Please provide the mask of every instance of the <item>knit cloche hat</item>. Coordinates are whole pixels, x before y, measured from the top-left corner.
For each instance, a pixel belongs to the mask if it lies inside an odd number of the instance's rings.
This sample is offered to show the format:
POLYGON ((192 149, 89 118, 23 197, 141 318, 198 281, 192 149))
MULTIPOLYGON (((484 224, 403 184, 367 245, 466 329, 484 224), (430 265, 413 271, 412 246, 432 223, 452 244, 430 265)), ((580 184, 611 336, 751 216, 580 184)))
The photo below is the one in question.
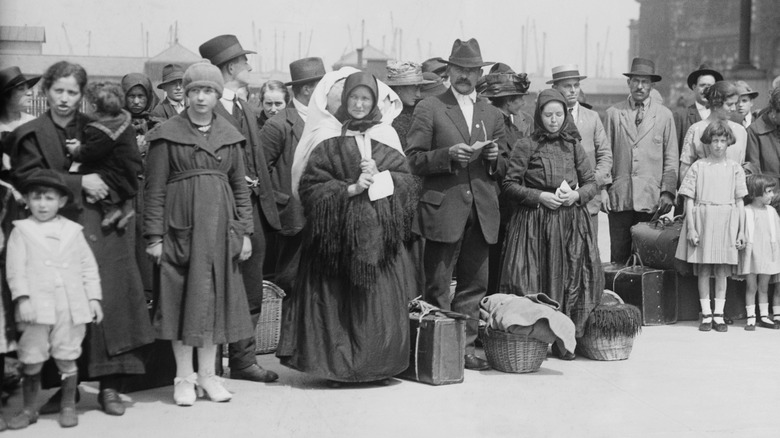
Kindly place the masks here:
POLYGON ((221 96, 223 92, 224 84, 222 74, 216 66, 206 62, 200 62, 191 65, 184 73, 182 80, 182 84, 186 94, 192 87, 212 87, 221 96))

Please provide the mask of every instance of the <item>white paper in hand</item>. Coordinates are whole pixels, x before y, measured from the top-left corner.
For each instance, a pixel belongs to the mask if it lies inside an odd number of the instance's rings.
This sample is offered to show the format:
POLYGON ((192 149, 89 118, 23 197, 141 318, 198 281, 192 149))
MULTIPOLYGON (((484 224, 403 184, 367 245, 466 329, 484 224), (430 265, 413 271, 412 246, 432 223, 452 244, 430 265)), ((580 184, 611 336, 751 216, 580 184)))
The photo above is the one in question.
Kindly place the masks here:
POLYGON ((373 182, 368 189, 368 194, 370 201, 373 201, 391 196, 394 192, 394 184, 390 172, 386 170, 373 175, 373 182))
POLYGON ((564 194, 568 193, 572 191, 572 189, 566 180, 563 180, 561 184, 554 194, 560 198, 562 194, 564 194))

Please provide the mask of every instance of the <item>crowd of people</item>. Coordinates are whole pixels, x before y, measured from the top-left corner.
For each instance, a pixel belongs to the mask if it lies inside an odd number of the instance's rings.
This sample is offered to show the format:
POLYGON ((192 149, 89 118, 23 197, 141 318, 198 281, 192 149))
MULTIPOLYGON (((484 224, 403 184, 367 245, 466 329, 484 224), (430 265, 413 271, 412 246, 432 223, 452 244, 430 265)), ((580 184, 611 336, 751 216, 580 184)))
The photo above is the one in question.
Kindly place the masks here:
MULTIPOLYGON (((531 82, 506 64, 484 61, 477 40, 455 40, 449 57, 416 62, 388 62, 386 80, 348 66, 328 73, 319 57, 291 62, 289 82, 269 81, 251 101, 245 100, 249 54, 234 35, 220 35, 199 46, 203 61, 185 68, 168 64, 160 77, 161 101, 146 74, 128 73, 120 83, 90 82, 83 67, 64 60, 51 66, 40 77, 26 78, 16 66, 0 71, 4 260, 1 353, 14 354, 21 364, 23 408, 0 422, 0 428, 22 429, 37 421, 39 414, 58 412, 61 427, 76 426, 79 381, 99 381, 98 403, 108 415, 122 415, 126 409, 119 395, 124 378, 147 373, 141 349, 157 339, 170 341, 175 364, 173 401, 190 407, 200 395, 221 403, 233 397, 218 378, 222 344, 227 344, 229 378, 272 383, 279 375, 256 364, 254 330, 262 307, 264 281, 272 281, 286 290, 277 355, 283 365, 325 379, 332 388, 353 382, 386 385, 410 364, 409 301, 416 297, 466 317, 465 369, 484 370, 490 366, 476 351, 480 302, 488 293, 547 294, 573 322, 579 338, 605 287, 598 245, 598 212, 608 212, 611 262, 623 263, 631 256, 631 226, 677 209, 686 218, 676 257, 695 265, 702 308, 699 330, 724 331, 725 278, 736 274, 747 278, 747 329, 780 327, 780 293, 775 294, 771 314, 767 289, 780 275, 780 224, 774 192, 780 179, 780 86, 770 90, 769 107, 757 113, 751 105, 758 94, 743 82, 726 82, 720 73, 703 65, 687 79, 697 102, 674 113, 653 96, 654 84, 662 79, 651 60, 636 57, 626 73, 628 97, 607 110, 605 121, 583 101, 579 83, 587 78, 574 63, 553 67, 550 87, 539 92, 530 115, 523 108, 531 82), (38 81, 49 109, 36 119, 23 111, 38 81), (61 387, 39 408, 40 388, 61 387), (714 310, 710 306, 710 280, 715 277, 714 310), (85 97, 92 111, 79 111, 85 97)), ((553 347, 554 356, 574 360, 575 352, 553 347)))

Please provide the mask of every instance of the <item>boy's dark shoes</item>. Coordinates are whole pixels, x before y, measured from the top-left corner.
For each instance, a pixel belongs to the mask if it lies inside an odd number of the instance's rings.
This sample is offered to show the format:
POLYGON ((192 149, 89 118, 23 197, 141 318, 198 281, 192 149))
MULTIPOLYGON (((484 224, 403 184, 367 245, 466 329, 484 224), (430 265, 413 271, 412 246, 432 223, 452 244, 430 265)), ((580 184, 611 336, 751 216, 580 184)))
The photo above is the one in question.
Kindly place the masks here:
POLYGON ((278 375, 273 371, 264 369, 258 365, 254 364, 246 368, 239 370, 231 369, 230 379, 239 380, 244 380, 258 382, 264 382, 266 383, 275 381, 278 379, 278 375))
POLYGON ((76 374, 66 376, 62 379, 61 394, 62 392, 61 403, 61 408, 58 421, 61 427, 65 428, 70 427, 74 427, 79 423, 75 406, 76 393, 78 392, 78 378, 76 374))
POLYGON ((109 415, 120 416, 125 413, 125 407, 119 395, 115 389, 108 388, 100 390, 98 397, 98 401, 103 411, 109 415))
POLYGON ((30 425, 36 423, 38 419, 38 413, 33 410, 26 408, 23 409, 8 421, 8 428, 14 430, 24 429, 30 425))
POLYGON ((466 369, 480 371, 485 370, 489 370, 490 366, 487 361, 487 360, 480 358, 474 354, 468 354, 464 356, 464 364, 466 369))
POLYGON ((75 407, 65 407, 61 409, 59 416, 58 421, 61 427, 66 428, 70 427, 74 427, 78 425, 78 420, 77 413, 75 407))
MULTIPOLYGON (((60 412, 61 405, 61 401, 62 393, 60 388, 44 405, 39 408, 40 415, 46 415, 55 414, 60 412)), ((80 393, 77 388, 75 399, 77 404, 80 400, 80 393)))

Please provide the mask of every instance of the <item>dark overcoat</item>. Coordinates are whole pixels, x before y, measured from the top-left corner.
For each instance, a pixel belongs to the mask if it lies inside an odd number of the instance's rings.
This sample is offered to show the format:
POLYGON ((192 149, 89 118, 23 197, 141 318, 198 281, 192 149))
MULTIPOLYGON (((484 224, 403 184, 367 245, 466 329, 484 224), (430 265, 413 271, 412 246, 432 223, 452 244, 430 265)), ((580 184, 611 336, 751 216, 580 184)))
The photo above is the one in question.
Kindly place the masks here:
POLYGON ((697 122, 702 120, 695 103, 687 107, 679 109, 673 112, 674 122, 677 134, 678 150, 678 154, 681 152, 684 144, 684 140, 688 130, 691 126, 697 122))
POLYGON ((764 174, 776 179, 780 182, 780 128, 770 120, 769 113, 766 113, 754 120, 747 130, 747 144, 745 161, 754 164, 764 174))

